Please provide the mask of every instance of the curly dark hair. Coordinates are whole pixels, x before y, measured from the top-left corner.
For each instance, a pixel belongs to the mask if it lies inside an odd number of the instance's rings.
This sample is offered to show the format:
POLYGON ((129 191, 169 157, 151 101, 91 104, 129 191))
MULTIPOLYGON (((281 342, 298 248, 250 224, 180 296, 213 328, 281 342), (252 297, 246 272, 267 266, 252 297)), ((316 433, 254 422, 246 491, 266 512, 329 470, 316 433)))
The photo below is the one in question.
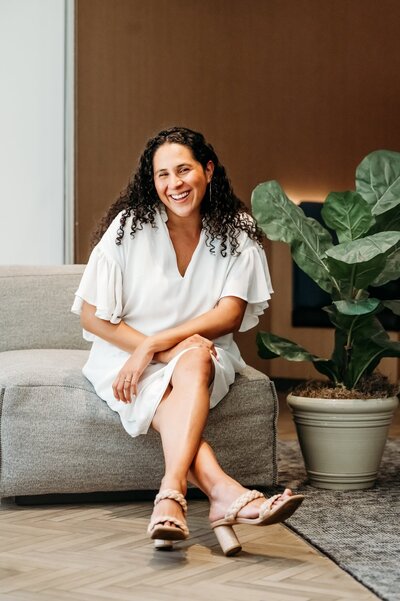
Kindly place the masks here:
POLYGON ((228 239, 230 244, 230 251, 232 255, 238 254, 238 238, 240 231, 244 231, 261 246, 264 235, 252 219, 248 218, 249 211, 245 205, 234 193, 224 167, 220 162, 212 146, 206 142, 202 134, 183 127, 174 127, 162 131, 149 140, 139 160, 137 169, 125 190, 122 191, 119 197, 100 221, 92 237, 93 246, 98 242, 114 218, 122 211, 119 227, 115 244, 120 245, 124 234, 124 227, 129 216, 133 216, 130 234, 133 238, 137 231, 143 229, 143 224, 149 224, 155 228, 155 213, 161 202, 158 197, 153 178, 153 157, 159 147, 167 143, 174 143, 189 147, 195 159, 205 168, 210 160, 214 164, 214 170, 211 184, 207 184, 207 189, 201 205, 201 214, 206 237, 206 243, 211 253, 215 254, 214 240, 221 240, 221 256, 226 256, 228 239), (213 197, 210 202, 210 191, 213 197))

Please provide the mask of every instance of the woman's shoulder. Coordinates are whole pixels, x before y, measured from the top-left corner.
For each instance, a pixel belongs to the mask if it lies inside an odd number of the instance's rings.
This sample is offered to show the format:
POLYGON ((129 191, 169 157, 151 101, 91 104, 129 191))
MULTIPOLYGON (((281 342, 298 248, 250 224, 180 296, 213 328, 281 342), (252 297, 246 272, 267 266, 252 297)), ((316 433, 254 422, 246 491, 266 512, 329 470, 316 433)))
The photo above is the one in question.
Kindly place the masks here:
POLYGON ((111 222, 106 231, 105 235, 118 237, 117 236, 122 226, 123 221, 124 223, 124 230, 130 230, 132 222, 132 215, 125 216, 127 215, 124 209, 117 214, 111 222))
POLYGON ((149 235, 152 231, 158 227, 158 221, 160 217, 158 209, 156 212, 154 224, 146 223, 139 224, 135 230, 134 236, 131 236, 133 219, 134 218, 132 213, 127 215, 124 210, 117 214, 108 227, 99 244, 109 246, 112 242, 116 246, 125 247, 133 242, 138 238, 142 240, 144 236, 149 235))
POLYGON ((122 267, 125 262, 126 255, 126 251, 128 247, 128 243, 131 239, 130 233, 131 229, 132 217, 129 215, 124 224, 120 221, 124 216, 124 211, 122 211, 116 215, 109 225, 94 249, 98 253, 106 256, 108 259, 118 263, 122 267), (122 231, 123 233, 121 238, 122 231))

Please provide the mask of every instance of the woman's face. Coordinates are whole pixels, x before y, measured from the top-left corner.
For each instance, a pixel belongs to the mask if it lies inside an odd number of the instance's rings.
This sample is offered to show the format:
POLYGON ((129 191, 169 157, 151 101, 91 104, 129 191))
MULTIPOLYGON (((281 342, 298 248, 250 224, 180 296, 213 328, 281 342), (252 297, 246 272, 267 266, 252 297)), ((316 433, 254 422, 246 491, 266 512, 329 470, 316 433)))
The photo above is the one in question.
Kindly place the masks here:
POLYGON ((156 150, 153 159, 153 170, 155 187, 160 200, 165 205, 169 218, 171 213, 179 217, 200 216, 200 206, 205 194, 207 185, 211 180, 214 168, 213 164, 210 160, 205 169, 193 156, 191 149, 183 145, 175 143, 165 143, 156 150))

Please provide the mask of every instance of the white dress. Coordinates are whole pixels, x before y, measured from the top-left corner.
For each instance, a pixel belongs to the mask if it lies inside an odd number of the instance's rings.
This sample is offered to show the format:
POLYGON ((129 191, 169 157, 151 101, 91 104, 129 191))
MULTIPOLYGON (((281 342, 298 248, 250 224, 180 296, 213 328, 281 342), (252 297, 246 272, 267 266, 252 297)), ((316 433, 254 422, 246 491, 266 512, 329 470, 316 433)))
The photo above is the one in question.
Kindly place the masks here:
MULTIPOLYGON (((184 276, 179 273, 175 253, 166 224, 167 214, 163 207, 156 213, 155 228, 148 224, 136 232, 134 238, 130 237, 131 217, 126 221, 124 237, 120 246, 115 243, 121 215, 116 217, 92 252, 75 296, 72 311, 80 315, 83 299, 97 308, 95 315, 114 324, 122 320, 147 336, 176 326, 212 309, 222 297, 235 296, 248 301, 240 331, 245 331, 255 326, 268 303, 272 290, 265 252, 243 232, 239 234, 239 256, 228 255, 222 258, 219 240, 214 241, 215 254, 211 254, 203 231, 184 276)), ((112 384, 130 354, 88 332, 83 331, 84 338, 93 342, 89 357, 82 371, 93 385, 96 392, 120 417, 123 427, 133 437, 147 432, 158 405, 170 381, 175 365, 186 349, 173 358, 168 364, 153 362, 146 369, 139 382, 137 396, 130 405, 114 399, 112 384)), ((215 374, 210 397, 210 407, 214 407, 226 394, 235 377, 235 372, 240 372, 246 367, 231 333, 214 340, 219 361, 214 360, 215 374)))

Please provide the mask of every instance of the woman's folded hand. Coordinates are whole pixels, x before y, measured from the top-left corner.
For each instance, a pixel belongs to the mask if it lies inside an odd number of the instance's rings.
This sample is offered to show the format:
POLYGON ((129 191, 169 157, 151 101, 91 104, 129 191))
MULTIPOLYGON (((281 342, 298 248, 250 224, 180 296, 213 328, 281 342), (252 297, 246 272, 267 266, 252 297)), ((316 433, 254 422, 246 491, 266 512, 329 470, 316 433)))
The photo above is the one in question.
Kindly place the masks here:
POLYGON ((154 355, 149 338, 147 338, 139 344, 129 358, 125 363, 114 381, 112 386, 114 395, 116 399, 129 404, 137 394, 137 386, 140 378, 145 370, 152 360, 154 355))
POLYGON ((217 359, 217 352, 213 342, 210 340, 200 335, 195 334, 180 342, 169 349, 164 351, 159 352, 154 355, 154 359, 158 361, 163 363, 167 363, 172 360, 175 356, 184 350, 191 347, 205 347, 217 359))

